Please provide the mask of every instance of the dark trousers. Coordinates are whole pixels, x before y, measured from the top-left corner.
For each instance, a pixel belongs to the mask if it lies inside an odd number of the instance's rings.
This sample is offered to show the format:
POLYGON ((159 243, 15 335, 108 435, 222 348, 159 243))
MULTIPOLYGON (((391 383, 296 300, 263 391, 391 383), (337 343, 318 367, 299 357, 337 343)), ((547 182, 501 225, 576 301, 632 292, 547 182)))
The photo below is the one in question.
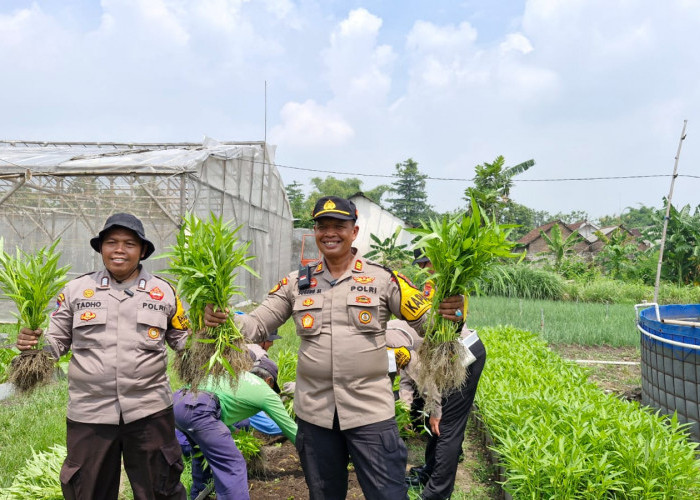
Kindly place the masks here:
POLYGON ((348 486, 348 464, 351 459, 366 500, 402 500, 407 498, 407 487, 404 480, 407 460, 407 450, 399 435, 395 419, 391 419, 346 430, 340 430, 336 413, 332 429, 323 428, 299 419, 296 444, 311 500, 345 500, 348 486))
POLYGON ((196 393, 180 390, 174 393, 175 424, 180 431, 186 435, 191 445, 200 449, 201 455, 195 452, 192 455, 192 477, 193 481, 190 496, 194 500, 205 487, 212 474, 217 500, 249 500, 246 462, 235 444, 229 428, 220 420, 221 412, 217 398, 208 392, 200 391, 196 393), (207 461, 208 467, 204 468, 203 459, 207 461))
POLYGON ((64 497, 68 500, 116 500, 118 495, 122 461, 133 491, 135 500, 186 500, 186 491, 180 480, 183 464, 181 450, 176 438, 172 408, 167 408, 148 417, 126 424, 121 422, 117 425, 80 423, 67 419, 67 456, 59 473, 64 497))
POLYGON ((426 500, 440 500, 449 498, 453 491, 458 463, 464 437, 468 416, 474 400, 478 383, 486 361, 486 351, 482 342, 479 340, 469 348, 477 359, 468 367, 469 373, 467 380, 459 389, 442 398, 442 416, 439 426, 440 436, 432 435, 427 445, 425 453, 426 465, 425 472, 430 478, 423 491, 422 498, 426 500))

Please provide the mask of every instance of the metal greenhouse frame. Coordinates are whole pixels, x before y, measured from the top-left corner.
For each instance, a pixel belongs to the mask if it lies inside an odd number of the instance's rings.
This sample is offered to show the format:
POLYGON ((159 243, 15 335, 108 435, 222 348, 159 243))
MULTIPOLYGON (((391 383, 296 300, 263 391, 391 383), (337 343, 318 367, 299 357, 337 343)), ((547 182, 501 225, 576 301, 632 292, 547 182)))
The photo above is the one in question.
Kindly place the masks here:
MULTIPOLYGON (((174 243, 182 215, 191 211, 204 219, 212 212, 241 227, 239 235, 244 241, 251 241, 249 252, 257 257, 249 263, 260 274, 261 280, 242 272, 239 276, 239 284, 249 299, 259 302, 274 283, 290 270, 292 238, 292 215, 281 178, 274 164, 274 148, 262 142, 217 142, 206 138, 202 144, 192 143, 99 143, 0 141, 0 235, 4 238, 6 252, 17 246, 25 251, 33 251, 61 237, 62 264, 71 264, 71 277, 102 268, 101 258, 89 246, 89 239, 100 231, 107 217, 116 212, 131 212, 143 220, 148 238, 154 242, 157 256, 174 243)), ((165 261, 150 258, 143 263, 153 273, 167 266, 165 261)), ((0 317, 10 319, 8 304, 1 304, 0 317)))

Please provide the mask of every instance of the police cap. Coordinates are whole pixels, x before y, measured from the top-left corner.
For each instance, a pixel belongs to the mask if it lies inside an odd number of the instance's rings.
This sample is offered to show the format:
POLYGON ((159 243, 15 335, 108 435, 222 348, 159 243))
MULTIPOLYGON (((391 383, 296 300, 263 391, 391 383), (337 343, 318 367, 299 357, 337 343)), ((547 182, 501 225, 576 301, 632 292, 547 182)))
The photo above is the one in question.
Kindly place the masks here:
POLYGON ((312 213, 313 220, 323 217, 327 217, 345 220, 357 220, 358 214, 356 206, 352 201, 342 198, 334 196, 326 196, 319 199, 316 203, 312 213))

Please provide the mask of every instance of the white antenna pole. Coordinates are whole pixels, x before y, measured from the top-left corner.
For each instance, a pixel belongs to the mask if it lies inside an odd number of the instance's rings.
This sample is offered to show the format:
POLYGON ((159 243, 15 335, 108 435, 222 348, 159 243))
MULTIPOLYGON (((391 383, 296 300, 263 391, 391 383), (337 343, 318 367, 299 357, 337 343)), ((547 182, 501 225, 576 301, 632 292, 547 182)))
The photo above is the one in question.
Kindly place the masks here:
POLYGON ((659 284, 664 250, 671 205, 675 181, 677 177, 678 165, 683 141, 686 137, 686 130, 687 120, 684 120, 684 122, 675 159, 674 169, 667 201, 667 205, 664 219, 662 235, 655 283, 653 303, 658 303, 659 284))

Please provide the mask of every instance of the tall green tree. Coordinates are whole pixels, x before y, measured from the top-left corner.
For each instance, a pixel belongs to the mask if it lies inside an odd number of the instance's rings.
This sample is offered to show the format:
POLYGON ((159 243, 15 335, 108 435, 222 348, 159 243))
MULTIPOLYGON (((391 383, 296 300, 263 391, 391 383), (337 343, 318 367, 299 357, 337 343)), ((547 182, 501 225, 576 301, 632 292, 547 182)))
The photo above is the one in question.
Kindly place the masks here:
POLYGON ((420 220, 425 220, 432 215, 432 208, 427 202, 426 184, 425 180, 428 176, 425 174, 420 173, 417 162, 409 158, 405 162, 395 164, 397 180, 393 182, 389 191, 396 195, 392 198, 387 199, 390 211, 409 225, 415 227, 419 225, 420 220))
POLYGON ((308 210, 302 184, 295 181, 285 187, 285 188, 294 220, 294 227, 311 227, 312 223, 310 210, 308 210))
POLYGON ((295 221, 294 227, 312 228, 313 224, 311 214, 316 201, 323 196, 336 196, 344 198, 348 198, 360 192, 379 205, 382 197, 391 187, 387 185, 380 185, 367 191, 362 191, 362 181, 357 178, 338 179, 332 175, 325 178, 315 177, 310 180, 313 188, 306 196, 302 185, 296 182, 285 187, 295 221))
POLYGON ((573 210, 567 213, 563 212, 559 212, 553 215, 550 219, 559 220, 567 224, 570 224, 582 221, 586 221, 590 220, 589 215, 586 211, 580 210, 573 210))
POLYGON ((471 199, 478 203, 484 214, 491 218, 496 217, 501 209, 510 202, 510 191, 512 187, 514 177, 526 171, 535 164, 534 160, 530 160, 511 167, 505 167, 505 160, 503 156, 498 156, 493 162, 475 166, 474 186, 465 189, 465 199, 469 205, 471 199))
POLYGON ((637 208, 627 207, 620 216, 605 216, 600 218, 601 226, 612 226, 621 224, 628 228, 632 229, 632 228, 641 230, 652 226, 655 222, 655 214, 657 209, 643 205, 641 205, 637 208))
POLYGON ((315 177, 310 180, 315 189, 309 196, 311 203, 311 209, 317 199, 323 196, 336 196, 344 198, 348 198, 361 191, 367 198, 380 205, 382 196, 391 188, 387 185, 381 185, 369 190, 362 190, 362 180, 353 177, 345 179, 339 179, 332 176, 324 178, 315 177))

